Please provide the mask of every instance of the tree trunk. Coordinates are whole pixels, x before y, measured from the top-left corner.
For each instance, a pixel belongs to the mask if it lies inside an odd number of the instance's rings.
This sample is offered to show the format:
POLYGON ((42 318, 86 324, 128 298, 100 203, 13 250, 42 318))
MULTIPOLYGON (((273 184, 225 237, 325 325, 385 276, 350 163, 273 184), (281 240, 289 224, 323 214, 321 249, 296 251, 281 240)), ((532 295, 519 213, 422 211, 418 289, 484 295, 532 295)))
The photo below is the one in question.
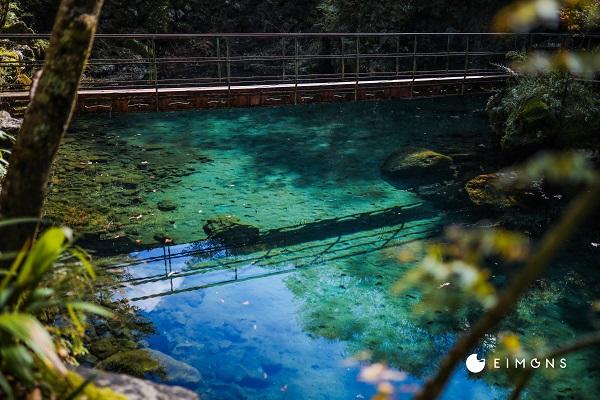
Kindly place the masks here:
POLYGON ((600 204, 600 182, 596 181, 589 190, 581 195, 573 201, 557 225, 550 230, 544 237, 540 246, 505 290, 500 294, 496 305, 484 314, 463 337, 459 339, 452 349, 444 357, 435 376, 428 380, 422 390, 414 396, 416 400, 430 400, 438 398, 456 367, 490 330, 494 328, 505 316, 512 312, 521 296, 525 293, 531 284, 538 278, 554 256, 573 235, 585 220, 600 204))
MULTIPOLYGON (((62 138, 70 122, 82 73, 90 53, 103 0, 62 0, 53 30, 49 48, 47 52, 44 68, 25 116, 10 158, 10 164, 0 194, 0 218, 19 218, 28 217, 39 218, 45 197, 50 169, 62 138)), ((35 236, 37 224, 19 224, 4 228, 0 235, 0 251, 16 251, 29 239, 35 236)))
POLYGON ((0 0, 0 29, 4 27, 6 23, 8 14, 10 9, 10 0, 0 0))

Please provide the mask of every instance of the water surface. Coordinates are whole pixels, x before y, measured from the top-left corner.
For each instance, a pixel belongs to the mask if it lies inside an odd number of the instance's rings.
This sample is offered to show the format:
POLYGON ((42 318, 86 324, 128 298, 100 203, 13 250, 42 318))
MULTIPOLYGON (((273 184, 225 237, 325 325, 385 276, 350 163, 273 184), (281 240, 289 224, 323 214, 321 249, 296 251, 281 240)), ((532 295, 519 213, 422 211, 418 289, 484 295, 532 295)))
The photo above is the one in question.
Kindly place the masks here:
MULTIPOLYGON (((392 295, 390 288, 412 265, 398 261, 398 247, 404 244, 430 240, 451 222, 472 222, 476 216, 452 184, 486 171, 490 163, 479 153, 487 146, 489 133, 482 97, 311 105, 306 106, 127 115, 107 119, 86 117, 78 120, 61 151, 48 209, 68 209, 63 218, 87 232, 101 231, 94 241, 100 250, 108 240, 124 243, 134 264, 127 268, 130 277, 125 294, 155 325, 158 331, 144 344, 197 368, 203 376, 201 384, 188 385, 206 399, 361 399, 374 394, 374 386, 356 381, 360 365, 349 361, 354 355, 367 350, 375 361, 384 361, 408 374, 405 380, 396 383, 399 398, 409 398, 416 384, 435 369, 440 356, 453 344, 458 331, 469 326, 471 315, 443 315, 428 319, 413 312, 419 294, 392 295), (417 183, 385 180, 378 169, 387 156, 398 147, 424 147, 454 156, 457 163, 448 177, 420 176, 417 183), (226 248, 206 239, 202 228, 207 219, 222 215, 233 216, 260 229, 264 243, 249 249, 226 248), (176 204, 175 210, 161 211, 158 204, 166 200, 176 204), (159 246, 149 251, 132 251, 131 246, 159 246), (165 238, 174 243, 162 247, 165 238)), ((565 317, 569 295, 587 292, 578 272, 550 277, 546 284, 536 287, 507 326, 523 334, 560 341, 590 328, 565 317)), ((574 394, 579 398, 593 398, 597 369, 590 370, 590 358, 584 355, 564 376, 535 380, 531 393, 551 392, 553 397, 574 395, 566 390, 579 378, 585 387, 574 394)), ((461 365, 444 393, 446 398, 492 399, 505 397, 507 392, 492 375, 470 376, 461 365)), ((493 341, 486 342, 480 353, 493 350, 493 341)))

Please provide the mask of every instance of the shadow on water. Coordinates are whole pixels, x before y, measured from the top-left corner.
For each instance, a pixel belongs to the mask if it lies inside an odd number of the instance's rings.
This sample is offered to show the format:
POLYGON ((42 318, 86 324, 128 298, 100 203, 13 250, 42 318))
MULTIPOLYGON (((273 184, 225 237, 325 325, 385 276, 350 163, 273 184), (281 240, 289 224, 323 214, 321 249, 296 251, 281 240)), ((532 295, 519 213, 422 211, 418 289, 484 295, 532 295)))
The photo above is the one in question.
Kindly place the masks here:
MULTIPOLYGON (((202 257, 212 256, 225 250, 229 254, 247 254, 267 248, 283 247, 348 235, 360 232, 401 225, 408 222, 431 218, 431 210, 426 209, 422 203, 413 203, 406 205, 360 213, 272 229, 260 234, 258 242, 250 246, 246 245, 232 245, 227 246, 216 240, 203 240, 186 244, 176 245, 177 252, 168 256, 173 259, 181 257, 197 256, 202 257)), ((149 262, 166 257, 166 253, 156 256, 150 256, 146 258, 136 258, 133 263, 149 262)), ((153 249, 166 249, 173 246, 159 246, 145 250, 151 254, 153 249)), ((120 268, 129 264, 128 263, 122 263, 109 268, 120 268)))
POLYGON ((176 290, 171 289, 165 292, 149 293, 131 300, 140 300, 222 285, 229 283, 288 273, 297 269, 350 258, 371 253, 410 242, 418 238, 423 239, 438 234, 438 225, 429 221, 430 215, 419 203, 351 215, 270 230, 261 235, 261 241, 258 245, 233 248, 211 241, 202 241, 186 245, 177 245, 171 252, 171 247, 162 247, 162 254, 155 255, 156 249, 145 253, 151 257, 137 255, 130 268, 156 263, 157 268, 161 268, 160 262, 164 262, 164 270, 156 274, 156 269, 148 274, 133 273, 133 277, 123 283, 130 287, 150 284, 156 282, 178 280, 188 277, 221 272, 233 272, 233 276, 227 275, 217 281, 176 290), (178 259, 183 259, 187 266, 178 270, 173 270, 172 263, 178 259), (247 274, 243 277, 238 276, 242 270, 247 274))

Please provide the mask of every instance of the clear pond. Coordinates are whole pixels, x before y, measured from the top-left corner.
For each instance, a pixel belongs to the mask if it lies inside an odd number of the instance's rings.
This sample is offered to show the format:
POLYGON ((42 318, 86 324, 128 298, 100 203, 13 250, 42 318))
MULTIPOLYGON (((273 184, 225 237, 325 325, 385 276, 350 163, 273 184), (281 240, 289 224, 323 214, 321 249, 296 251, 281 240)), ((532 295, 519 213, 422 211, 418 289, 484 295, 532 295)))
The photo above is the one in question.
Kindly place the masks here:
MULTIPOLYGON (((400 398, 410 398, 414 386, 435 369, 438 359, 473 318, 469 313, 425 318, 412 310, 418 299, 418 293, 392 294, 390 289, 411 265, 398 260, 398 246, 435 237, 449 223, 474 221, 481 216, 469 206, 455 185, 489 167, 484 152, 489 136, 484 97, 459 98, 167 113, 118 115, 111 119, 80 117, 60 149, 46 213, 84 231, 86 244, 101 252, 113 246, 128 254, 128 281, 124 294, 156 325, 156 332, 143 344, 197 369, 203 379, 186 379, 184 367, 171 381, 195 389, 206 399, 365 399, 374 393, 374 386, 356 380, 361 367, 350 359, 364 350, 407 374, 406 379, 396 384, 400 398), (448 177, 420 176, 408 181, 383 179, 379 167, 391 152, 400 147, 428 148, 454 157, 456 163, 448 177), (203 227, 208 219, 231 216, 260 229, 262 242, 249 248, 224 247, 206 238, 203 227)), ((577 257, 567 254, 556 268, 561 271, 534 288, 505 326, 526 336, 558 343, 590 328, 580 318, 566 315, 593 294, 574 266, 589 267, 593 260, 578 252, 577 257)), ((530 396, 543 393, 565 398, 596 398, 599 371, 592 355, 581 352, 561 375, 535 378, 530 396)), ((446 391, 445 398, 493 399, 505 397, 507 392, 494 375, 470 376, 461 365, 446 391)), ((479 350, 481 355, 493 349, 492 339, 479 350)))

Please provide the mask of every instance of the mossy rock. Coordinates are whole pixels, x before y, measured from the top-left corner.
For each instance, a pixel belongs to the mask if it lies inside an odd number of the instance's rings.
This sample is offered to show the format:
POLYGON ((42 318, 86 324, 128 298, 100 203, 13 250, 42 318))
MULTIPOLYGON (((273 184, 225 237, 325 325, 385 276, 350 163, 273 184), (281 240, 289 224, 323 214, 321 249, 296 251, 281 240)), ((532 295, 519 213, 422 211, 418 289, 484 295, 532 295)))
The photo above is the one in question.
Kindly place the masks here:
POLYGON ((478 206, 491 206, 499 208, 508 208, 513 207, 519 204, 518 196, 514 193, 503 188, 499 183, 502 174, 496 173, 486 174, 477 176, 466 183, 465 189, 471 201, 478 206))
POLYGON ((559 124, 556 115, 550 106, 542 98, 531 98, 525 102, 515 118, 514 131, 508 132, 502 139, 500 143, 503 150, 507 151, 526 152, 530 152, 537 149, 549 146, 553 143, 558 130, 559 124))
POLYGON ((177 360, 161 352, 150 349, 139 349, 116 353, 98 364, 98 368, 106 371, 126 374, 140 378, 149 378, 156 377, 168 383, 192 386, 199 384, 201 380, 201 374, 197 369, 183 362, 177 360))
POLYGON ((113 337, 104 337, 94 341, 88 346, 91 353, 95 356, 101 360, 105 359, 119 352, 135 349, 137 347, 136 343, 131 340, 127 339, 121 339, 113 337))
POLYGON ((158 210, 165 212, 176 210, 178 206, 177 205, 176 203, 170 200, 164 200, 157 203, 158 210))
POLYGON ((384 175, 395 178, 423 178, 423 173, 440 175, 449 175, 453 159, 450 157, 428 149, 422 149, 400 148, 395 151, 386 159, 380 169, 384 175))
POLYGON ((217 239, 229 246, 250 245, 256 244, 259 240, 260 233, 258 228, 248 224, 242 223, 238 218, 231 216, 217 216, 207 221, 203 228, 209 239, 217 239))
POLYGON ((145 178, 143 175, 132 173, 126 173, 117 178, 119 185, 126 189, 135 189, 144 182, 145 178))

